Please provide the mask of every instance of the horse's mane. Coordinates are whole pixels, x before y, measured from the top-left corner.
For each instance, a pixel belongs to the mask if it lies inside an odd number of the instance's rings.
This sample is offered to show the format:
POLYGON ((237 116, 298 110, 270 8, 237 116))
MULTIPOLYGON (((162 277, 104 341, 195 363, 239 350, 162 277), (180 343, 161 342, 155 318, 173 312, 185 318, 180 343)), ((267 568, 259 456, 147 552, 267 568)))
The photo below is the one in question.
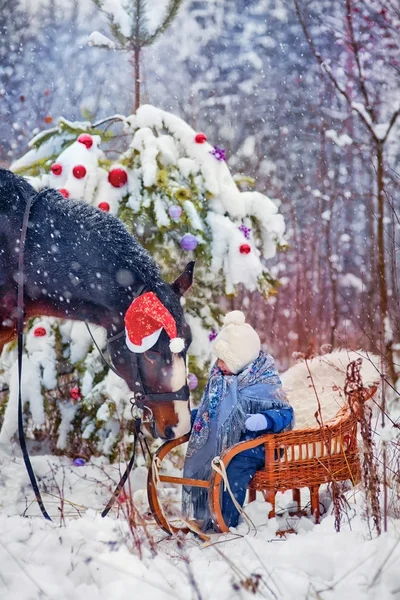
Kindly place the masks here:
POLYGON ((120 262, 122 267, 132 269, 140 280, 144 283, 147 291, 154 291, 175 318, 179 333, 183 320, 183 314, 179 299, 168 284, 162 279, 159 267, 148 251, 143 248, 120 220, 83 202, 65 198, 54 189, 45 189, 38 192, 24 179, 5 169, 0 169, 0 214, 11 208, 14 215, 21 219, 21 224, 26 203, 29 196, 35 195, 33 206, 37 208, 42 205, 49 211, 53 210, 75 224, 79 223, 82 229, 99 240, 101 244, 107 247, 107 251, 115 256, 120 262))

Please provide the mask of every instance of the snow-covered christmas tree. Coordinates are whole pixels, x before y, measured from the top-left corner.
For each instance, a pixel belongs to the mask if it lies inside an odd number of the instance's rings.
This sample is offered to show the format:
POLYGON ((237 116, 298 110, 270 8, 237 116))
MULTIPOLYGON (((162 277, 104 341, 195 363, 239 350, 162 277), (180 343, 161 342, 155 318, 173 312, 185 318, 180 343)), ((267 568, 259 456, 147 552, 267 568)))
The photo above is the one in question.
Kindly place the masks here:
MULTIPOLYGON (((89 122, 71 122, 61 119, 56 127, 39 134, 31 141, 31 150, 12 166, 14 171, 27 177, 37 190, 47 187, 57 188, 65 198, 78 199, 117 216, 151 253, 160 265, 165 279, 173 281, 189 260, 196 260, 195 286, 186 301, 185 310, 193 335, 189 361, 189 384, 193 390, 199 379, 201 389, 210 356, 209 346, 219 327, 221 310, 219 303, 224 294, 234 294, 240 285, 251 291, 258 290, 267 296, 274 288, 275 282, 265 262, 275 255, 277 248, 284 245, 284 221, 275 202, 257 191, 241 191, 228 169, 224 149, 209 144, 206 134, 194 131, 188 124, 176 116, 149 105, 143 105, 129 118, 117 115, 94 125, 89 122)), ((34 408, 29 410, 33 426, 47 427, 51 421, 59 450, 74 454, 102 453, 115 457, 121 437, 121 423, 129 419, 129 392, 103 364, 83 324, 38 317, 31 323, 26 338, 26 362, 36 381, 34 408)), ((2 437, 13 432, 11 408, 6 411, 2 437)), ((11 365, 15 357, 7 348, 2 355, 3 368, 11 365)), ((1 378, 6 383, 13 379, 6 367, 1 378)), ((105 336, 97 329, 96 335, 101 346, 105 346, 105 336)), ((31 403, 29 385, 25 401, 31 403)))

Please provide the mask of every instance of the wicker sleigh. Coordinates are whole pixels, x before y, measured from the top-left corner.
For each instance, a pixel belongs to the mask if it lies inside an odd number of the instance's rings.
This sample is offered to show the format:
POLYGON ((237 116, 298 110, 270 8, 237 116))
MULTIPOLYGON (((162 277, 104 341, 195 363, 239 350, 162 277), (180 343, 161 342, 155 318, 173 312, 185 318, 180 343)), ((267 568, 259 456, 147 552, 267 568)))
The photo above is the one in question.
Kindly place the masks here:
MULTIPOLYGON (((276 434, 267 434, 250 441, 241 442, 226 450, 220 457, 226 470, 234 456, 243 451, 261 445, 265 446, 265 467, 256 473, 249 487, 249 501, 255 500, 257 490, 262 493, 266 501, 272 504, 268 517, 275 517, 275 496, 278 491, 292 490, 294 500, 300 509, 300 488, 309 488, 311 499, 311 511, 317 524, 319 520, 319 487, 325 483, 349 480, 354 485, 360 481, 360 464, 357 440, 357 420, 347 406, 339 410, 335 417, 322 426, 276 434)), ((223 479, 220 473, 213 471, 210 481, 194 480, 164 475, 155 476, 155 468, 150 468, 148 479, 148 494, 149 504, 155 519, 162 529, 170 533, 190 530, 185 524, 178 526, 166 516, 161 506, 158 491, 158 483, 166 483, 207 488, 210 511, 216 528, 221 532, 229 532, 221 511, 221 499, 223 484, 223 479)), ((189 434, 178 439, 164 443, 158 450, 153 458, 153 465, 158 465, 157 471, 166 455, 174 448, 188 441, 189 434)), ((369 388, 368 399, 375 393, 377 387, 369 388)))

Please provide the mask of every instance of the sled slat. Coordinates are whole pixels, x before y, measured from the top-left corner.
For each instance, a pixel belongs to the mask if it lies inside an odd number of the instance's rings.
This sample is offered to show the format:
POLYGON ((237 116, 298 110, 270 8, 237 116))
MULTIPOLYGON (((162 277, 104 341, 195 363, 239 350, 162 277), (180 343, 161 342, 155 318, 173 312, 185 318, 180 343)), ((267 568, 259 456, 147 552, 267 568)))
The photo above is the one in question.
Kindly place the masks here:
POLYGON ((192 479, 177 477, 162 475, 161 474, 159 478, 161 482, 167 482, 173 484, 187 485, 190 486, 208 488, 209 486, 209 482, 200 480, 192 479))

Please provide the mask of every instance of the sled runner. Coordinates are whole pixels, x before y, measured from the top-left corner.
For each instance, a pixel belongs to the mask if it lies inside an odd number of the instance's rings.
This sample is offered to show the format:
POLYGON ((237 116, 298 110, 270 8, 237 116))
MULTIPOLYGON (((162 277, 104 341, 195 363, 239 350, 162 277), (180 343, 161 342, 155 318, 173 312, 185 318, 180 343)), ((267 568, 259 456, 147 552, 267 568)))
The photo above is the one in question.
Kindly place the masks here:
MULTIPOLYGON (((343 406, 334 417, 323 425, 276 434, 267 434, 249 441, 240 442, 224 452, 218 460, 210 481, 194 480, 160 474, 162 462, 171 450, 188 441, 189 435, 164 443, 154 455, 148 478, 148 497, 151 510, 156 521, 163 530, 170 533, 175 533, 179 531, 188 532, 188 528, 184 521, 177 521, 177 517, 168 517, 162 507, 161 485, 165 483, 208 488, 208 501, 215 528, 224 533, 229 531, 221 512, 221 498, 224 485, 224 474, 231 460, 239 453, 263 444, 265 448, 265 467, 256 473, 248 489, 248 501, 254 501, 258 490, 263 494, 265 501, 270 502, 272 506, 267 518, 275 517, 275 496, 278 491, 292 490, 294 500, 300 510, 301 488, 309 488, 311 500, 311 513, 318 524, 320 515, 319 506, 319 488, 322 484, 350 480, 354 486, 360 481, 360 463, 357 439, 357 419, 348 406, 343 406)), ((377 387, 370 387, 363 396, 363 401, 372 397, 376 393, 377 387)))

